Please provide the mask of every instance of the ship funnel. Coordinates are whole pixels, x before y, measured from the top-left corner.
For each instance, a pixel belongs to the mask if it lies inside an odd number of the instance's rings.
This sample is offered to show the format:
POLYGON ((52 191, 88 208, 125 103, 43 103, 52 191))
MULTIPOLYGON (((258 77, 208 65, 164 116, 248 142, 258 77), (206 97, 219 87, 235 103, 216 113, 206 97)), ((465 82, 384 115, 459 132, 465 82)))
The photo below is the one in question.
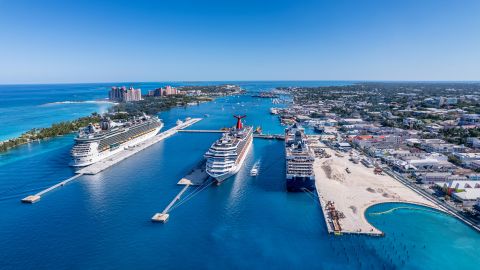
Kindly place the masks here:
POLYGON ((233 116, 237 119, 236 128, 238 130, 239 130, 243 128, 243 124, 241 120, 242 119, 246 117, 246 115, 241 116, 237 116, 235 115, 233 116))

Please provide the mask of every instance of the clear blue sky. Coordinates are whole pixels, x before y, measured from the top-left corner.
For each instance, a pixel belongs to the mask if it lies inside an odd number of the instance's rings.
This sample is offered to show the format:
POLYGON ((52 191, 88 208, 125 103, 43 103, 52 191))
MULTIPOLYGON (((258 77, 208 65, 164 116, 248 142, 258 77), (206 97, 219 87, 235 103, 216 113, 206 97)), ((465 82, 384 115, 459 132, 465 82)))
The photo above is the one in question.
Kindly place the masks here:
POLYGON ((349 1, 335 0, 315 1, 251 0, 193 1, 176 0, 160 1, 46 1, 0 0, 0 83, 97 82, 130 81, 233 80, 480 80, 480 1, 456 0, 353 0, 349 1))

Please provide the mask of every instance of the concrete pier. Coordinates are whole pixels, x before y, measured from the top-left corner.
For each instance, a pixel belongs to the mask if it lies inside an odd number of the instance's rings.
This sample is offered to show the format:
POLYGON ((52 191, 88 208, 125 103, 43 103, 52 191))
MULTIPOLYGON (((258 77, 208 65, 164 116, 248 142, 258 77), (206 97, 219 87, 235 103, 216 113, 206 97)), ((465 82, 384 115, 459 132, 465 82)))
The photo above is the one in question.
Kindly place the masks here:
POLYGON ((179 130, 179 132, 194 133, 222 133, 226 131, 221 130, 179 130))
MULTIPOLYGON (((284 140, 284 135, 278 134, 254 134, 253 137, 256 138, 265 139, 284 140)), ((222 130, 179 130, 179 132, 192 133, 222 133, 226 131, 222 130)))
POLYGON ((198 186, 203 184, 208 178, 209 177, 205 170, 205 161, 204 161, 187 175, 180 180, 177 184, 180 185, 187 185, 198 186))
POLYGON ((83 174, 80 173, 73 176, 52 186, 37 193, 33 195, 28 196, 22 199, 21 202, 26 203, 33 203, 38 202, 41 198, 42 195, 55 189, 59 187, 63 186, 72 181, 83 175, 83 174))
POLYGON ((147 148, 152 145, 161 141, 175 134, 179 131, 196 123, 203 118, 192 118, 166 131, 160 133, 155 136, 119 153, 111 157, 97 162, 91 165, 79 170, 78 173, 89 175, 93 175, 98 173, 110 167, 131 156, 147 148))
POLYGON ((159 222, 166 223, 168 220, 169 216, 168 212, 181 197, 190 186, 190 184, 186 184, 184 188, 179 192, 169 204, 161 213, 157 213, 151 218, 152 222, 159 222))

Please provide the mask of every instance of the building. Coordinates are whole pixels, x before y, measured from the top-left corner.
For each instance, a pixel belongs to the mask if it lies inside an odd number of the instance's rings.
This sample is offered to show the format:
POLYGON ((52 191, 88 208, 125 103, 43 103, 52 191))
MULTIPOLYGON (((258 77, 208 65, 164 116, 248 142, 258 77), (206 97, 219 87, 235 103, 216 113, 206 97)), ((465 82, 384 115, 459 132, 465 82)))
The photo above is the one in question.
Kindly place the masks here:
POLYGON ((154 90, 153 91, 153 96, 159 97, 160 96, 165 96, 174 95, 183 94, 183 92, 178 90, 177 88, 169 86, 167 86, 163 88, 158 88, 154 90))
POLYGON ((467 138, 467 145, 471 146, 473 148, 480 148, 480 139, 475 137, 471 137, 467 138))
POLYGON ((439 154, 431 154, 421 158, 417 158, 409 159, 411 158, 396 159, 391 161, 393 169, 400 172, 405 173, 413 173, 420 174, 418 173, 437 172, 453 172, 457 167, 451 163, 447 161, 447 157, 443 155, 439 154))
POLYGON ((419 180, 423 183, 425 184, 429 184, 442 183, 453 181, 460 181, 473 180, 461 175, 457 175, 453 174, 450 172, 429 172, 427 173, 421 174, 416 178, 419 180))
POLYGON ((480 114, 464 114, 460 117, 459 124, 460 125, 471 125, 480 126, 480 114))
POLYGON ((122 102, 127 102, 143 100, 142 99, 141 89, 135 89, 131 87, 127 90, 125 86, 119 87, 113 86, 109 92, 109 98, 111 101, 122 102))
POLYGON ((420 120, 412 117, 408 117, 403 119, 403 126, 405 126, 411 128, 415 127, 416 126, 422 125, 424 123, 420 120))
POLYGON ((477 169, 476 167, 477 165, 480 161, 480 153, 454 153, 453 155, 457 158, 458 158, 462 165, 468 168, 477 169))

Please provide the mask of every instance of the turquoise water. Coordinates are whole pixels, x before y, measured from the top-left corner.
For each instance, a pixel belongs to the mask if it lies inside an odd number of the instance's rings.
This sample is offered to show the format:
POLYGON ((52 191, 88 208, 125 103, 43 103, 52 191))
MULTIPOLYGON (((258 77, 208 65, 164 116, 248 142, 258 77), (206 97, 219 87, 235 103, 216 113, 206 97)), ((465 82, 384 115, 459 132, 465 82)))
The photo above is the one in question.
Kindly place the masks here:
MULTIPOLYGON (((154 224, 149 221, 153 214, 162 210, 180 190, 176 182, 201 160, 203 154, 219 135, 179 133, 137 154, 125 161, 95 176, 83 176, 75 181, 44 196, 41 201, 33 205, 20 204, 19 200, 72 175, 73 171, 67 166, 72 135, 23 146, 0 156, 0 269, 148 269, 155 268, 178 269, 298 269, 303 268, 326 269, 457 269, 477 266, 480 260, 476 252, 480 247, 480 235, 454 218, 416 206, 419 210, 401 209, 382 215, 369 215, 404 205, 400 204, 383 204, 369 208, 366 215, 373 224, 387 234, 383 238, 345 235, 340 237, 328 235, 318 201, 305 193, 285 193, 283 142, 257 139, 244 167, 238 174, 221 185, 208 187, 171 212, 170 221, 166 224, 154 224), (257 160, 261 160, 260 175, 256 178, 248 176, 249 169, 257 160)), ((234 125, 232 114, 247 113, 247 124, 262 126, 265 132, 274 133, 283 131, 277 119, 269 114, 270 100, 242 96, 222 98, 210 103, 174 109, 160 114, 167 127, 172 126, 178 118, 210 116, 190 128, 208 129, 234 125)), ((267 89, 276 83, 243 83, 248 90, 267 89)))

